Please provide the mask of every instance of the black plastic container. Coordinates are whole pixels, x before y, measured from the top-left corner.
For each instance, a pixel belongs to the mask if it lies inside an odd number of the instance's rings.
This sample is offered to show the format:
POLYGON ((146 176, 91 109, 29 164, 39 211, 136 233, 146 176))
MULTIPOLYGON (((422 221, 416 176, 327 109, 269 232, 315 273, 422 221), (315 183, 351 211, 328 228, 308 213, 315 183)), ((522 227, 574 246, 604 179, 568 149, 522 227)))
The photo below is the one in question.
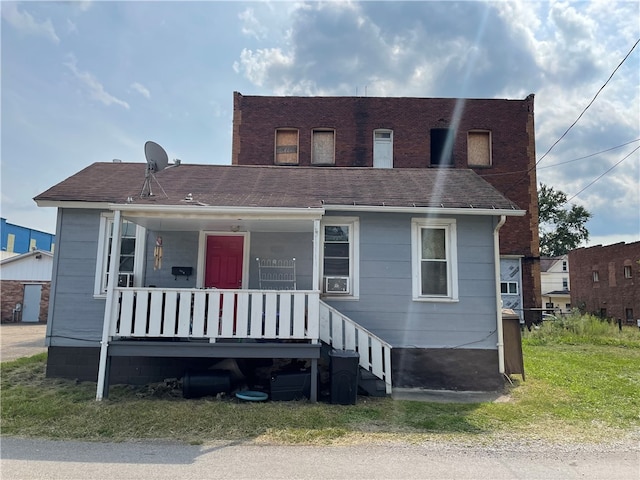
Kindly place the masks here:
POLYGON ((350 350, 333 350, 329 353, 330 361, 331 404, 351 405, 356 403, 358 389, 359 355, 357 352, 350 350))
POLYGON ((307 372, 289 372, 287 373, 279 373, 271 377, 271 400, 276 401, 287 401, 298 400, 304 398, 310 398, 311 374, 307 372))
POLYGON ((223 370, 209 370, 196 372, 188 371, 183 375, 182 384, 183 396, 186 398, 197 398, 207 396, 214 396, 221 392, 229 393, 231 390, 230 372, 223 370))

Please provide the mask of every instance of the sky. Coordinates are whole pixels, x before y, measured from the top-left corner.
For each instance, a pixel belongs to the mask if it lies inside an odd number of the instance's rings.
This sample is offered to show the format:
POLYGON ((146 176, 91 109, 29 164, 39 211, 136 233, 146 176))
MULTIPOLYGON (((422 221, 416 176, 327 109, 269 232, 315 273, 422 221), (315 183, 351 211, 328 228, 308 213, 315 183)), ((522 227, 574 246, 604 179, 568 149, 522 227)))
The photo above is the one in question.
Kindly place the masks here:
POLYGON ((10 223, 55 233, 56 209, 36 207, 33 197, 96 161, 145 162, 144 144, 148 139, 161 144, 170 158, 196 164, 231 164, 233 91, 248 95, 442 97, 523 99, 535 93, 535 126, 538 181, 566 193, 570 204, 581 205, 593 214, 587 225, 590 245, 640 241, 640 44, 640 2, 593 1, 531 1, 291 2, 146 1, 142 2, 78 1, 56 2, 1 2, 1 158, 1 215, 10 223))

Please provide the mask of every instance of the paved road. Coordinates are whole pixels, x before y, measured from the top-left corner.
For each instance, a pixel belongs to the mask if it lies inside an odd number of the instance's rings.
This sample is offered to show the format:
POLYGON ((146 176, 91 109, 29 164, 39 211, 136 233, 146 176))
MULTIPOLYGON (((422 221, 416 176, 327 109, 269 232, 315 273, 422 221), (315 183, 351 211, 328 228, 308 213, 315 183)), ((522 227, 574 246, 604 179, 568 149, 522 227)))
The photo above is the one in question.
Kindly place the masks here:
POLYGON ((46 329, 46 324, 13 323, 7 324, 0 324, 0 361, 3 362, 16 359, 21 357, 30 356, 46 351, 44 344, 46 329))
POLYGON ((79 479, 105 480, 134 479, 140 480, 189 479, 318 479, 355 480, 396 479, 557 480, 582 479, 635 480, 640 478, 639 448, 620 451, 596 449, 580 446, 569 448, 543 447, 538 449, 523 445, 516 447, 464 447, 451 444, 342 446, 338 447, 262 446, 253 444, 223 443, 205 446, 196 446, 161 443, 93 443, 34 440, 2 437, 0 467, 3 480, 60 479, 68 480, 79 479))

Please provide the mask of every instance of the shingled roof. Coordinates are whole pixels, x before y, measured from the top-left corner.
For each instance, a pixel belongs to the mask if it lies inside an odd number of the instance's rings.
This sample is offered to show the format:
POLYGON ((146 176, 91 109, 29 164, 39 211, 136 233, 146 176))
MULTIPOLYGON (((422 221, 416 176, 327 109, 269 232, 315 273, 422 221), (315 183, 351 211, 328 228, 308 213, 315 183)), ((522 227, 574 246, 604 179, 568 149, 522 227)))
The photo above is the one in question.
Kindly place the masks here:
POLYGON ((38 204, 71 202, 128 203, 147 205, 195 205, 241 207, 316 208, 345 205, 362 206, 468 208, 510 210, 521 210, 517 206, 470 169, 381 169, 346 167, 307 167, 198 165, 184 164, 158 172, 151 184, 155 196, 140 198, 145 177, 146 164, 142 163, 95 163, 33 198, 38 204))

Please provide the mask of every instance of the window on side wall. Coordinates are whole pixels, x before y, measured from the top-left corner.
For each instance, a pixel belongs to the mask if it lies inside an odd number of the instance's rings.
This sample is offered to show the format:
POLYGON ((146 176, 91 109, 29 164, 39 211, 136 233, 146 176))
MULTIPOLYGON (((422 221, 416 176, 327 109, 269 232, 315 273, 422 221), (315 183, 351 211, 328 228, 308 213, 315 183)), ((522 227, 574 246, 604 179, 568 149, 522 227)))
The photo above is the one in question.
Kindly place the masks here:
POLYGON ((491 134, 489 131, 469 131, 467 138, 467 154, 468 166, 473 167, 490 167, 492 163, 491 134))
MULTIPOLYGON (((140 285, 139 278, 142 268, 144 229, 129 221, 123 220, 121 228, 121 250, 119 260, 119 276, 117 286, 127 287, 140 285)), ((113 234, 114 223, 112 217, 103 216, 101 220, 100 235, 98 249, 94 295, 106 295, 108 282, 108 274, 112 257, 112 247, 114 243, 113 234)))
POLYGON ((354 218, 332 218, 322 225, 322 234, 323 254, 322 263, 323 293, 329 296, 345 296, 358 297, 358 275, 357 271, 358 259, 357 249, 359 232, 358 221, 354 218))
POLYGON ((457 250, 456 224, 455 220, 441 220, 433 221, 417 218, 412 220, 412 231, 413 299, 427 301, 458 301, 457 250))
POLYGON ((518 283, 516 282, 512 282, 505 281, 501 282, 501 292, 502 294, 511 295, 517 295, 518 293, 518 283))
POLYGON ((312 154, 311 163, 315 165, 335 165, 335 131, 326 129, 314 129, 312 133, 312 154))
POLYGON ((592 278, 594 283, 600 282, 599 281, 599 272, 596 270, 595 269, 592 273, 592 278))
POLYGON ((435 128, 430 130, 430 165, 440 167, 449 167, 454 165, 453 158, 454 130, 446 128, 435 128))
POLYGON ((628 279, 632 278, 632 267, 628 265, 626 265, 622 268, 624 268, 624 277, 628 279))
POLYGON ((274 163, 277 165, 297 165, 299 161, 298 153, 299 139, 298 129, 277 129, 275 136, 275 144, 274 163))

